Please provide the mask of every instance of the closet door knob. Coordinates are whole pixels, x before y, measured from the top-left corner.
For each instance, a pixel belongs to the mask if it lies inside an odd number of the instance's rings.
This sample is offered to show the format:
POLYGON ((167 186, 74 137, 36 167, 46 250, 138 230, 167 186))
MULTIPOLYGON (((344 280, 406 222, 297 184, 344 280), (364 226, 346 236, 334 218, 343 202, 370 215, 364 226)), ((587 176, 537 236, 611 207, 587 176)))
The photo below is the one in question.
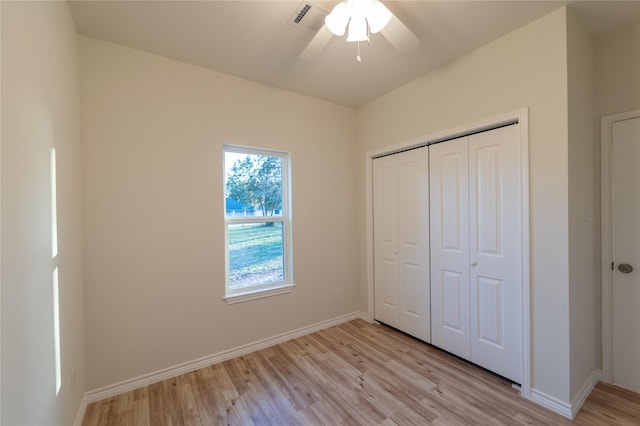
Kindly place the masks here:
POLYGON ((478 262, 474 260, 470 262, 470 264, 473 268, 474 267, 478 265, 478 262))
POLYGON ((623 263, 618 266, 618 270, 623 273, 627 273, 625 274, 631 273, 634 269, 632 265, 624 263, 623 263))

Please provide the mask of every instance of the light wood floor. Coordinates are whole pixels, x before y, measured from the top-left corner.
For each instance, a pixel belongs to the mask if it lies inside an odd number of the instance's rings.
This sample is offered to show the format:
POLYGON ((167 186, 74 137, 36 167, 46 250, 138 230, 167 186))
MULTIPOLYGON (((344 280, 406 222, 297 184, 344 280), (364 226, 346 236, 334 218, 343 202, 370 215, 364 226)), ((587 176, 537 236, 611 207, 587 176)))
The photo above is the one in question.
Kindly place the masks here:
POLYGON ((636 425, 640 424, 640 396, 613 386, 598 384, 573 422, 520 397, 508 382, 446 353, 387 327, 356 320, 256 352, 89 405, 83 425, 422 425, 636 425))

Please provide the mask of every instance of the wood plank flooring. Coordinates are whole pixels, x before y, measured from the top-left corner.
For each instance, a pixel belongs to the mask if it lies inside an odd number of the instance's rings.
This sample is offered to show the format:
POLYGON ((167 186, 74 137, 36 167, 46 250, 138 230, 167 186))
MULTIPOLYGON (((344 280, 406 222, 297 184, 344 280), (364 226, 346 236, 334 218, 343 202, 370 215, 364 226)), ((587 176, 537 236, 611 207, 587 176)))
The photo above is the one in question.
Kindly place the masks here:
POLYGON ((611 386, 599 383, 573 422, 520 397, 507 381, 390 328, 356 320, 259 351, 88 405, 83 426, 111 425, 386 425, 640 425, 640 395, 611 386))

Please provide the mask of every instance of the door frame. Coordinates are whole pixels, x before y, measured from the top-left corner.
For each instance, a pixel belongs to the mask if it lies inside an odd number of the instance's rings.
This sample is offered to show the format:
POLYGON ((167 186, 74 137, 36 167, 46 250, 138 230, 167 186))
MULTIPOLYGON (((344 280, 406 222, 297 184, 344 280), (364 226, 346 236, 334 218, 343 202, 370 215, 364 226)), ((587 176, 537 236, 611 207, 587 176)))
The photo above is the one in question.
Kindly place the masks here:
POLYGON ((365 153, 366 193, 366 261, 367 304, 367 312, 366 316, 369 321, 374 322, 374 261, 373 218, 373 159, 407 150, 437 143, 515 123, 519 123, 521 179, 522 227, 522 332, 523 342, 522 353, 523 357, 522 364, 523 368, 522 381, 520 391, 525 398, 531 399, 531 312, 530 273, 530 228, 529 187, 529 128, 528 121, 529 111, 527 107, 517 110, 421 137, 365 153))
POLYGON ((634 110, 628 112, 601 117, 601 224, 602 246, 601 250, 602 286, 602 380, 609 383, 613 383, 613 271, 611 265, 613 258, 613 250, 612 197, 612 175, 613 168, 611 151, 613 140, 612 133, 613 123, 636 118, 640 118, 640 110, 634 110))

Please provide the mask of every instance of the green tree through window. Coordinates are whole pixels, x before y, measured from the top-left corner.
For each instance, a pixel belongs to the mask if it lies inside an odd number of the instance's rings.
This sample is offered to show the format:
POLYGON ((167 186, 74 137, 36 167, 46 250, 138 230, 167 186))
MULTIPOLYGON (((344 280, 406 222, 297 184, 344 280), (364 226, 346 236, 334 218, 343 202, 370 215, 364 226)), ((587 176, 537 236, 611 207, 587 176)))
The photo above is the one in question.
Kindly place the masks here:
POLYGON ((272 216, 276 210, 281 210, 282 198, 282 170, 281 159, 277 157, 257 155, 248 155, 243 159, 238 159, 233 165, 227 175, 227 183, 226 188, 228 197, 251 206, 256 206, 260 208, 263 216, 272 216))

